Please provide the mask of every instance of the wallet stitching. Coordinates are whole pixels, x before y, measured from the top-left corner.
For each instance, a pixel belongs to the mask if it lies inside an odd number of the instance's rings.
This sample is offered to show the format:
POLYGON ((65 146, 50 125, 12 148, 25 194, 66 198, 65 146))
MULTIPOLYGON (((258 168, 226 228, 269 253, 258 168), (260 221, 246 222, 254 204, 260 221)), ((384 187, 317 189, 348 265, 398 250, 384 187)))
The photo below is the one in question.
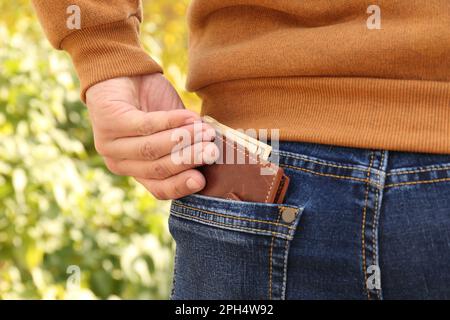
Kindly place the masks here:
MULTIPOLYGON (((269 196, 273 188, 276 177, 276 172, 273 168, 269 168, 271 169, 273 174, 273 178, 270 186, 264 201, 266 204, 268 201, 269 196)), ((244 159, 245 157, 245 153, 240 150, 233 144, 233 145, 229 143, 230 142, 224 139, 220 136, 217 136, 217 138, 218 138, 224 142, 229 146, 233 148, 238 152, 239 152, 244 155, 244 159)), ((259 165, 262 169, 264 166, 248 152, 248 154, 249 158, 255 161, 257 165, 259 165)))
MULTIPOLYGON (((282 224, 269 221, 253 219, 250 218, 240 217, 232 215, 227 215, 214 212, 189 206, 176 202, 174 202, 174 205, 186 208, 191 210, 198 211, 202 212, 206 214, 214 215, 226 218, 229 218, 239 220, 252 222, 256 222, 273 225, 282 227, 287 228, 291 230, 295 229, 291 226, 282 224)), ((286 208, 284 207, 279 207, 282 208, 286 208)))
POLYGON ((233 229, 247 230, 259 232, 270 233, 270 235, 275 236, 281 236, 279 237, 290 239, 290 235, 288 234, 284 234, 276 232, 269 230, 259 229, 255 228, 251 228, 240 226, 236 226, 222 223, 214 221, 204 219, 199 217, 195 217, 181 213, 171 210, 172 214, 175 216, 182 217, 192 221, 193 220, 197 220, 206 222, 209 224, 219 225, 233 229))
POLYGON ((273 188, 276 176, 274 173, 274 176, 272 180, 271 184, 265 199, 265 203, 269 202, 268 201, 269 196, 273 188))
POLYGON ((275 202, 277 202, 280 195, 283 189, 286 182, 286 181, 287 180, 282 178, 280 182, 280 184, 275 195, 275 202))

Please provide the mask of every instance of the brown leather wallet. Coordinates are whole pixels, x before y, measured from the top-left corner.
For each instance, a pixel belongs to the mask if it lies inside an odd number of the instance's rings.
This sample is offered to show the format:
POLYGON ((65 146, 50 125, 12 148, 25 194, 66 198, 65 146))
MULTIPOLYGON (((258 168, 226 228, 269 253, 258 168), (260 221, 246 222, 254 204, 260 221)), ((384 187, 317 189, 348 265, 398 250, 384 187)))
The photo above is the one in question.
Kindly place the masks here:
POLYGON ((217 135, 215 141, 220 151, 219 159, 213 164, 204 166, 200 168, 206 179, 206 187, 198 194, 209 196, 242 201, 282 204, 289 184, 289 179, 284 173, 282 168, 251 153, 245 148, 239 145, 222 135, 217 135))

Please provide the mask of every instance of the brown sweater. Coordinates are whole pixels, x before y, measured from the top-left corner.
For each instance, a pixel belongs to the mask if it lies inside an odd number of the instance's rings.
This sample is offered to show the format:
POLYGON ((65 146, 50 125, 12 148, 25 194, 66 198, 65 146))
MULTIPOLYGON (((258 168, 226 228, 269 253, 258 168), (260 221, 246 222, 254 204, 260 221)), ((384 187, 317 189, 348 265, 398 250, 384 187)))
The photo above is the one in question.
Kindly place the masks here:
MULTIPOLYGON (((203 99, 202 113, 207 114, 230 126, 238 128, 279 128, 281 139, 356 147, 450 154, 450 1, 446 0, 320 0, 308 1, 286 0, 193 0, 188 15, 188 23, 190 31, 188 89, 197 92, 203 99), (381 20, 372 20, 378 17, 367 8, 374 3, 381 9, 381 20), (368 19, 371 26, 376 21, 381 21, 381 29, 368 28, 368 19)), ((34 4, 48 37, 53 45, 70 53, 81 81, 83 98, 86 89, 93 84, 112 77, 160 72, 160 68, 140 47, 138 36, 141 11, 138 0, 33 0, 34 4), (71 30, 66 27, 67 7, 76 3, 81 9, 81 30, 71 30)))

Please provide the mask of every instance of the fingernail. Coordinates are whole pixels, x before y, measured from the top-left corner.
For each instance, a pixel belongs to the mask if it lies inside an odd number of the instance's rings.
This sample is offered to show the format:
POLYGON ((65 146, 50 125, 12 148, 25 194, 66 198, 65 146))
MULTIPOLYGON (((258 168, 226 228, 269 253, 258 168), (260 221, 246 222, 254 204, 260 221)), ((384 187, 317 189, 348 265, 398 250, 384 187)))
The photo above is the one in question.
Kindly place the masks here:
POLYGON ((202 185, 199 182, 192 178, 189 178, 186 182, 187 187, 191 190, 194 191, 196 191, 200 189, 202 185))

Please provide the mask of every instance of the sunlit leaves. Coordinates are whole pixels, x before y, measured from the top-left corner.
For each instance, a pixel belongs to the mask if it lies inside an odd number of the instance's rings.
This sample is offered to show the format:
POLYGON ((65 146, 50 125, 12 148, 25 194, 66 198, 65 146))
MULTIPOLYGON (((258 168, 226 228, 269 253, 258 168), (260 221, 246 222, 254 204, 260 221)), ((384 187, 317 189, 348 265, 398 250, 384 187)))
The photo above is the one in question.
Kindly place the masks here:
MULTIPOLYGON (((95 152, 86 107, 79 102, 78 83, 67 54, 53 50, 45 39, 27 0, 8 1, 0 0, 2 19, 0 25, 0 298, 42 298, 47 299, 96 298, 165 298, 169 295, 172 264, 173 244, 168 232, 167 223, 168 204, 155 201, 144 188, 129 178, 112 176, 105 168, 101 159, 95 152), (81 287, 69 289, 66 282, 68 278, 67 269, 72 264, 81 269, 81 287)), ((145 23, 142 28, 143 45, 164 67, 166 76, 173 82, 188 108, 198 110, 199 99, 185 90, 187 31, 185 27, 185 13, 188 1, 155 0, 145 2, 145 23)))

